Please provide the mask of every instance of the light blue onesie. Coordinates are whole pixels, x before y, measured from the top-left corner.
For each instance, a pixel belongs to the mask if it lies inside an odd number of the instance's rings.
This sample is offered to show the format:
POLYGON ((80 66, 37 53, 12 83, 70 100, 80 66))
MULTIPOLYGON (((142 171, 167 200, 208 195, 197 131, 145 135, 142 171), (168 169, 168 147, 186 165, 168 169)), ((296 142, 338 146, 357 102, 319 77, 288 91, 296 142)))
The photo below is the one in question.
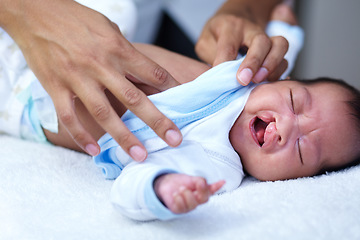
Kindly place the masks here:
MULTIPOLYGON (((101 148, 101 153, 94 159, 96 164, 102 168, 106 178, 111 179, 116 179, 111 192, 111 200, 118 209, 125 215, 131 218, 139 220, 161 219, 166 220, 179 216, 169 211, 156 197, 153 187, 153 181, 157 176, 168 173, 183 173, 196 176, 202 176, 210 183, 221 180, 226 180, 225 186, 219 192, 229 191, 238 188, 244 176, 240 159, 230 143, 228 136, 230 129, 240 114, 254 85, 243 87, 236 81, 236 73, 243 59, 223 63, 209 70, 193 81, 148 97, 157 107, 161 111, 177 125, 183 134, 183 142, 179 147, 175 148, 168 147, 150 128, 132 113, 128 111, 123 115, 122 119, 126 125, 144 145, 148 151, 148 157, 144 163, 135 163, 107 133, 99 141, 101 148)), ((270 36, 279 35, 285 35, 290 44, 289 53, 286 57, 291 68, 302 45, 303 33, 299 27, 293 27, 281 22, 270 22, 267 31, 270 36)), ((283 76, 287 75, 291 69, 289 68, 283 76)))
POLYGON ((136 163, 124 152, 109 134, 105 134, 99 141, 101 148, 101 153, 94 158, 97 165, 103 168, 103 172, 108 179, 117 178, 112 190, 112 201, 129 217, 141 220, 153 219, 154 218, 167 219, 176 217, 160 203, 153 190, 152 183, 155 178, 162 174, 175 172, 204 177, 209 182, 214 182, 223 179, 227 181, 222 191, 227 191, 237 188, 244 176, 239 156, 232 147, 228 138, 229 131, 242 110, 253 86, 243 87, 237 83, 235 74, 242 60, 238 60, 222 64, 208 71, 193 81, 149 97, 156 106, 179 127, 183 136, 183 143, 176 148, 169 147, 144 123, 132 113, 128 111, 123 115, 122 119, 126 125, 144 145, 148 151, 148 157, 144 163, 136 163), (134 205, 139 198, 143 198, 146 204, 134 205))

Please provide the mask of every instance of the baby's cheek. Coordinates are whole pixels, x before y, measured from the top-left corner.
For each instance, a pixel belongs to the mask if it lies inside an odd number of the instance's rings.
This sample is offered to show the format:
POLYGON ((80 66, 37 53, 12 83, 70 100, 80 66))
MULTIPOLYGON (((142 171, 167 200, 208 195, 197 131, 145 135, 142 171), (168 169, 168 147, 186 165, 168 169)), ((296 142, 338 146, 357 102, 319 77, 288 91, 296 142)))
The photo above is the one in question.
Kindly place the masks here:
POLYGON ((288 174, 292 171, 291 167, 287 166, 280 161, 280 157, 273 154, 257 155, 257 156, 250 154, 249 158, 245 158, 243 164, 244 168, 248 174, 254 177, 259 180, 264 181, 274 181, 279 180, 288 179, 288 174))
POLYGON ((240 129, 238 121, 237 120, 231 129, 229 133, 229 140, 232 146, 237 153, 241 152, 241 146, 242 142, 243 142, 241 138, 242 138, 240 129))
POLYGON ((256 179, 263 180, 269 172, 265 171, 266 167, 264 167, 262 163, 258 161, 255 155, 250 153, 249 155, 245 154, 242 158, 241 156, 241 160, 243 167, 244 172, 256 178, 256 179))

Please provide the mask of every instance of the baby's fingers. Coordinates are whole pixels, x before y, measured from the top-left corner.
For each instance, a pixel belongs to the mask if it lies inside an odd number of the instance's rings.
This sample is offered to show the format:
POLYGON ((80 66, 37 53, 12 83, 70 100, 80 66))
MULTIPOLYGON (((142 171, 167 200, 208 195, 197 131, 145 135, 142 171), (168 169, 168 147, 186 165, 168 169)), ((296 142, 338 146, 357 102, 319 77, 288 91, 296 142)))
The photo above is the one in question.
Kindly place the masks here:
POLYGON ((176 213, 185 213, 190 211, 196 208, 199 204, 196 199, 194 192, 184 187, 181 187, 178 193, 175 194, 174 199, 174 207, 173 212, 176 213))
POLYGON ((198 202, 198 203, 202 204, 208 201, 210 196, 212 195, 210 188, 210 184, 209 186, 204 178, 199 178, 196 184, 196 186, 195 195, 198 202))
POLYGON ((221 180, 217 182, 210 185, 210 190, 212 196, 214 194, 223 187, 225 183, 225 180, 221 180))
POLYGON ((213 67, 223 62, 233 60, 237 57, 238 51, 243 39, 242 38, 242 31, 239 31, 239 28, 235 28, 235 30, 233 25, 226 24, 219 35, 217 40, 217 44, 216 57, 213 63, 213 67))
POLYGON ((225 183, 225 181, 223 180, 217 182, 209 185, 204 178, 202 178, 197 182, 196 187, 195 195, 198 203, 201 204, 202 204, 208 201, 211 195, 215 194, 225 183))

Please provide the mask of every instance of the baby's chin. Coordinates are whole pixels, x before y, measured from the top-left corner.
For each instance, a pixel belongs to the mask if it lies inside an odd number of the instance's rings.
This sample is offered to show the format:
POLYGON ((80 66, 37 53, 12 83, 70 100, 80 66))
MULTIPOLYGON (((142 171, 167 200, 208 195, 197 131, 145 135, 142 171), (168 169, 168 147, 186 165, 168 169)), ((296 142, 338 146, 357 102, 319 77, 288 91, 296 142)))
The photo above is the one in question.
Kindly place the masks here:
POLYGON ((260 181, 279 181, 295 179, 306 177, 308 177, 316 175, 316 173, 312 174, 302 174, 304 175, 298 174, 290 174, 286 172, 287 173, 277 173, 271 172, 261 169, 251 169, 251 171, 249 171, 245 168, 244 167, 244 172, 248 175, 253 177, 260 181))
POLYGON ((288 178, 275 175, 267 173, 260 172, 254 171, 247 171, 244 167, 244 171, 247 175, 251 176, 260 181, 273 181, 286 180, 291 179, 293 178, 288 178))
POLYGON ((261 181, 273 181, 284 180, 295 179, 300 177, 304 177, 306 176, 292 175, 287 172, 285 173, 269 171, 263 166, 258 166, 252 163, 256 162, 256 159, 246 158, 244 155, 243 158, 239 152, 237 152, 241 160, 242 165, 244 173, 249 176, 251 176, 261 181))

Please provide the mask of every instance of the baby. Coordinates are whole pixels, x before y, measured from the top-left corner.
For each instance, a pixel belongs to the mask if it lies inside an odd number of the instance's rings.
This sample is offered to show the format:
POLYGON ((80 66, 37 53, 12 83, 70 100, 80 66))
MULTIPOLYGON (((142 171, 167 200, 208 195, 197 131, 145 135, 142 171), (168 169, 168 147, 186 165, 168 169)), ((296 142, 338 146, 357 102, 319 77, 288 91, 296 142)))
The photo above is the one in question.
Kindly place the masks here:
MULTIPOLYGON (((242 59, 224 63, 209 70, 193 81, 149 97, 156 106, 178 125, 184 137, 182 144, 176 148, 170 148, 147 126, 130 112, 126 112, 122 118, 127 127, 141 140, 150 154, 144 163, 134 162, 107 133, 98 141, 103 150, 95 159, 96 164, 102 167, 106 178, 116 178, 111 194, 111 200, 121 212, 131 218, 139 220, 160 219, 165 220, 177 217, 196 208, 200 204, 205 203, 212 194, 233 190, 239 186, 244 176, 243 169, 249 174, 260 180, 277 180, 313 176, 325 171, 341 168, 355 161, 360 156, 359 143, 360 138, 359 127, 359 91, 340 81, 323 78, 310 81, 299 81, 289 80, 255 86, 242 87, 237 82, 235 76, 242 59)), ((296 52, 293 48, 299 47, 294 41, 294 27, 287 26, 290 52, 296 52)), ((270 26, 268 34, 274 34, 270 26)), ((292 64, 292 55, 287 60, 292 64)), ((281 24, 275 27, 281 28, 281 24)))
MULTIPOLYGON (((316 175, 324 171, 340 168, 352 163, 359 157, 359 92, 342 82, 329 79, 319 79, 311 81, 282 81, 245 87, 238 84, 235 76, 242 59, 221 64, 205 72, 193 81, 149 97, 155 105, 177 124, 183 135, 183 143, 177 148, 169 147, 146 125, 133 114, 115 101, 113 103, 125 124, 143 143, 149 154, 144 163, 134 162, 119 146, 116 142, 97 125, 79 102, 75 102, 77 112, 84 117, 80 118, 99 140, 102 151, 94 160, 102 168, 106 178, 115 179, 110 198, 123 214, 138 220, 161 219, 170 219, 192 210, 200 204, 205 203, 212 194, 233 190, 239 186, 244 176, 243 168, 249 174, 260 180, 277 180, 316 175)), ((31 85, 31 99, 25 108, 21 122, 21 132, 23 137, 38 140, 46 139, 54 144, 76 149, 77 145, 69 137, 60 124, 54 123, 54 113, 51 99, 35 80, 31 85), (58 133, 50 132, 55 127, 60 129, 58 133)), ((168 71, 179 80, 190 72, 197 76, 206 70, 208 66, 195 61, 165 52, 168 56, 158 60, 159 64, 164 66, 171 59, 180 58, 184 65, 169 64, 168 71), (185 65, 187 71, 183 71, 185 65)), ((270 35, 278 35, 279 31, 285 34, 289 42, 288 63, 291 67, 302 42, 298 40, 299 28, 273 21, 267 30, 270 35)), ((138 48, 151 57, 151 53, 159 57, 164 50, 138 44, 138 48)), ((22 98, 26 99, 27 94, 23 94, 22 98)), ((192 77, 185 77, 187 82, 192 77)))
MULTIPOLYGON (((227 113, 242 107, 234 102, 228 104, 234 108, 227 107, 182 129, 184 140, 180 147, 173 149, 165 146, 153 139, 145 140, 145 145, 151 153, 144 163, 127 162, 120 175, 115 181, 111 195, 112 202, 119 208, 122 213, 134 219, 145 220, 156 218, 166 220, 179 216, 179 213, 185 213, 206 202, 211 195, 217 192, 231 191, 239 186, 243 177, 241 162, 248 174, 260 180, 278 180, 317 175, 325 171, 335 170, 351 164, 360 157, 360 120, 360 92, 340 81, 322 78, 310 81, 281 81, 257 86, 252 90, 240 115, 232 126, 229 134, 223 130, 231 125, 227 113), (240 159, 236 156, 226 140, 226 135, 240 159)), ((101 155, 95 158, 96 163, 108 170, 106 174, 110 175, 113 170, 106 164, 112 164, 111 159, 118 166, 123 166, 121 161, 125 156, 112 140, 106 134, 99 142, 104 150, 101 155)))

